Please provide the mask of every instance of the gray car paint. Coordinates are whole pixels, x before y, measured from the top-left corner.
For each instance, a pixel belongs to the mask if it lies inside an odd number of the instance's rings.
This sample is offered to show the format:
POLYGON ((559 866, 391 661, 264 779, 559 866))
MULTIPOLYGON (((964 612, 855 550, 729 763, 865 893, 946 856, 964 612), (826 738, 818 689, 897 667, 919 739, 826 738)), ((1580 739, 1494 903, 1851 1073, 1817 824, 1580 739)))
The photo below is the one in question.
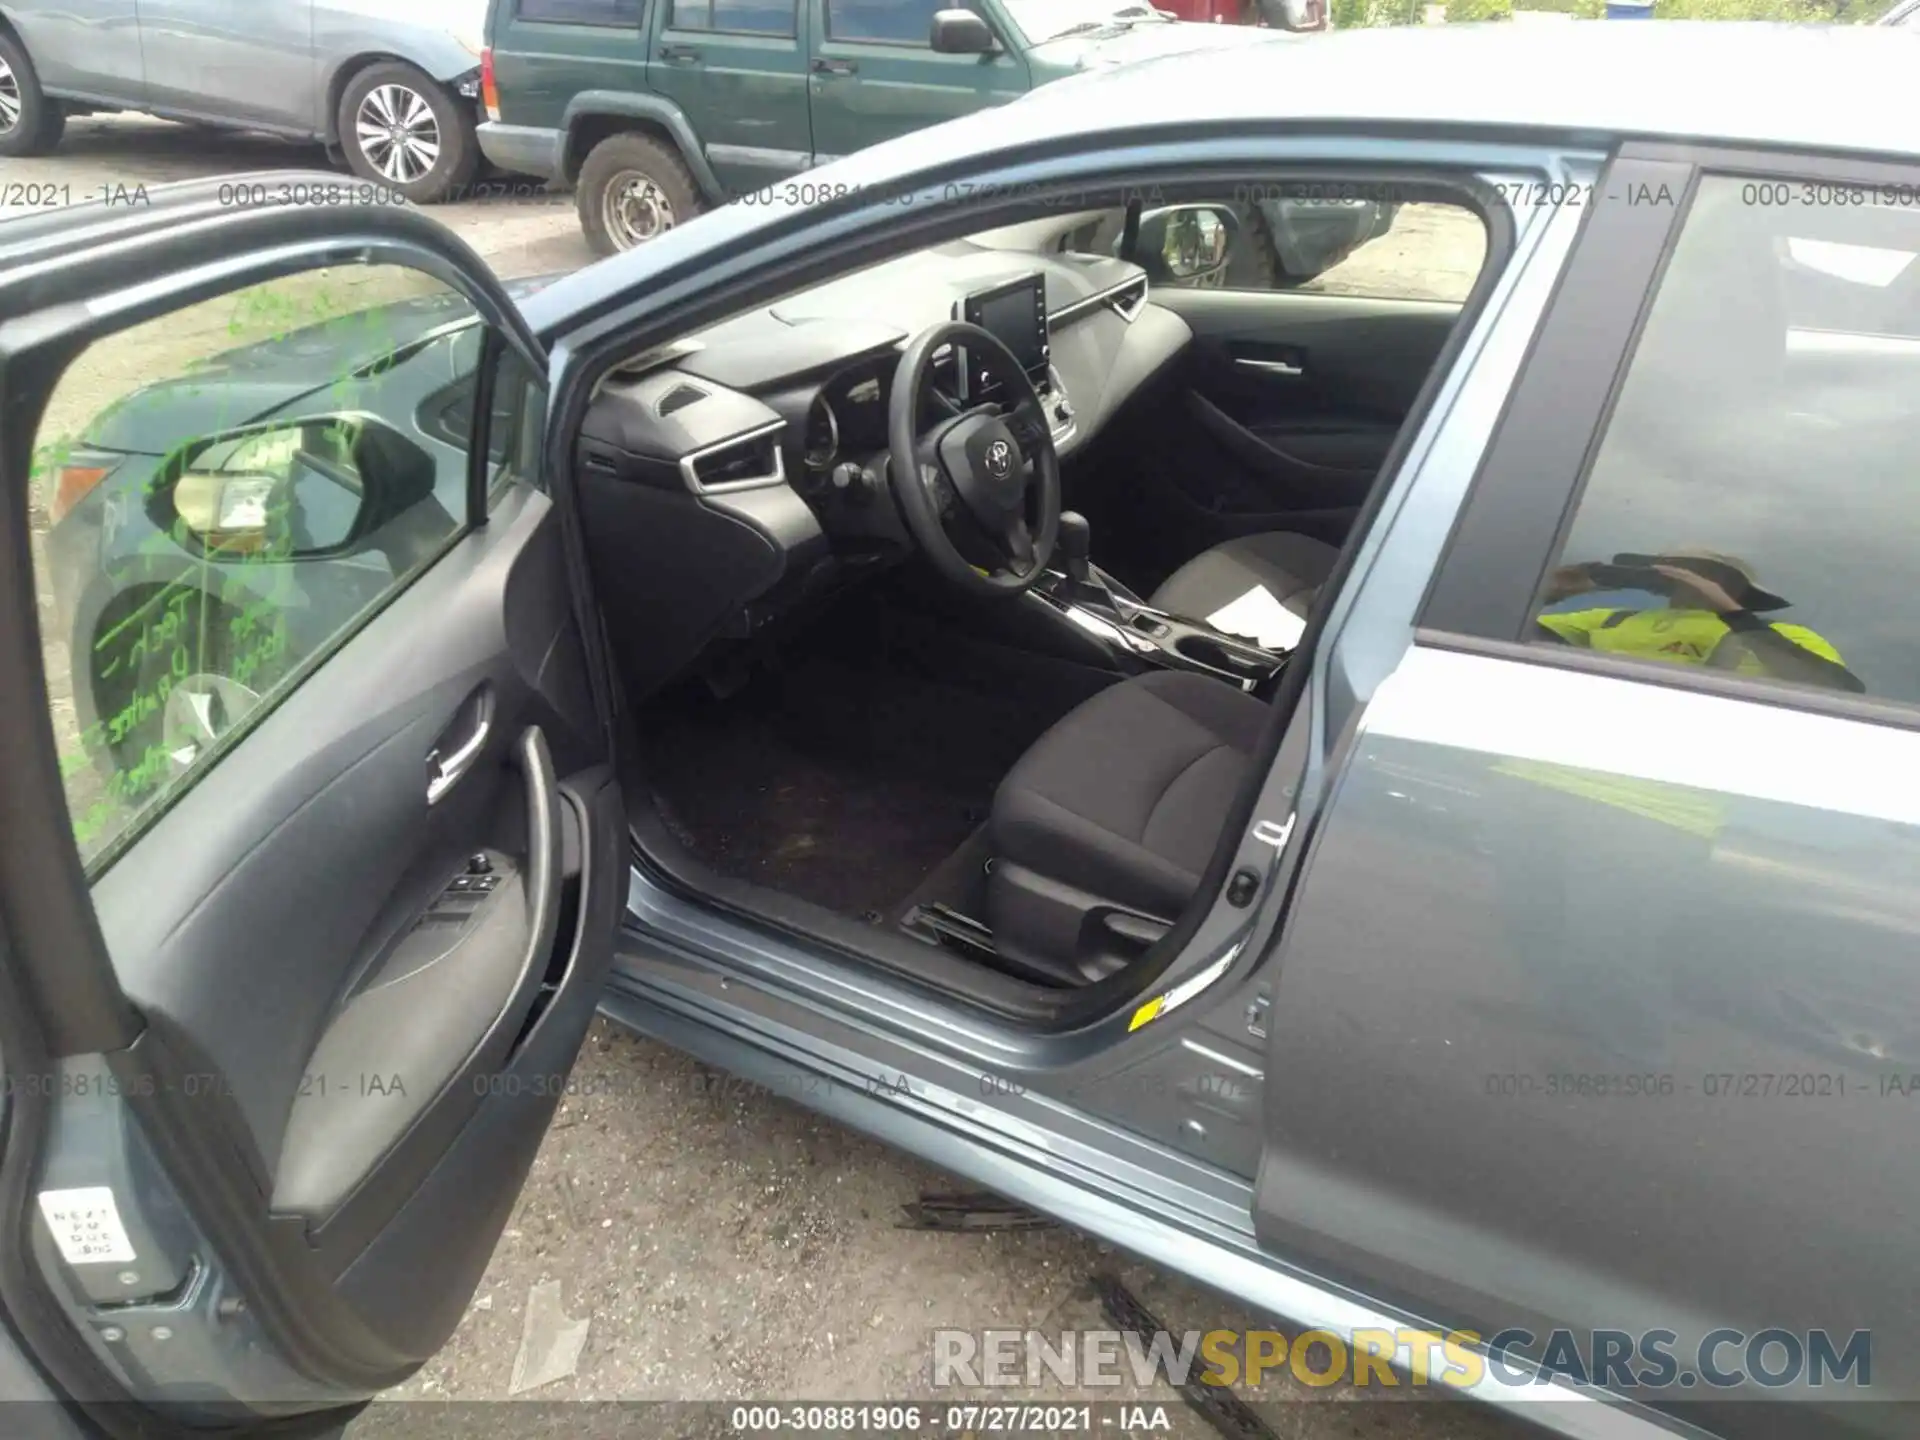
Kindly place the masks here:
POLYGON ((138 0, 4 0, 0 14, 19 34, 49 96, 169 116, 206 120, 330 142, 336 135, 338 102, 352 71, 372 59, 399 58, 445 84, 478 68, 485 0, 436 0, 404 7, 373 4, 368 0, 138 0))
MULTIPOLYGON (((1294 1167, 1310 1173, 1316 1152, 1349 1138, 1356 1121, 1366 1127, 1364 1164, 1349 1160, 1348 1189, 1306 1192, 1291 1232, 1271 1221, 1269 1232, 1291 1259, 1307 1262, 1323 1296, 1338 1294, 1340 1276, 1354 1271, 1353 1235, 1343 1247, 1314 1235, 1315 1222, 1331 1234, 1331 1218, 1343 1199, 1347 1202, 1391 1184, 1404 1210, 1371 1212, 1383 1225, 1417 1216, 1422 1157, 1459 1138, 1458 1130, 1485 1137, 1469 1147, 1476 1165, 1449 1164, 1456 1207, 1467 1203, 1466 1177, 1477 1169, 1483 1229, 1498 1235, 1498 1212, 1486 1209, 1488 1193, 1529 1181, 1533 1161, 1501 1143, 1502 1127, 1517 1111, 1478 1108, 1423 1143, 1408 1136, 1404 1108, 1379 1086, 1381 1058, 1341 1065, 1344 1085, 1329 1085, 1326 1068, 1309 1067, 1288 1053, 1308 1031, 1324 1030, 1315 1053, 1323 1059, 1335 1035, 1356 1024, 1365 1036, 1373 1002, 1359 984, 1341 979, 1341 965, 1355 957, 1350 920, 1339 922, 1377 891, 1367 847, 1380 825, 1343 818, 1348 783, 1363 797, 1382 783, 1365 775, 1374 754, 1341 748, 1356 733, 1363 735, 1372 690, 1408 655, 1413 613, 1560 265, 1558 253, 1522 266, 1529 235, 1546 233, 1523 206, 1516 217, 1526 228, 1506 286, 1514 298, 1495 298, 1480 323, 1487 333, 1480 363, 1445 415, 1436 412, 1402 475, 1389 524, 1384 518, 1329 621, 1331 645, 1323 652, 1313 683, 1319 769, 1309 766, 1299 794, 1309 798, 1338 781, 1342 799, 1323 819, 1331 859, 1345 876, 1316 940, 1317 955, 1290 940, 1284 955, 1268 963, 1287 977, 1271 999, 1272 1053, 1268 1058, 1267 1151, 1284 1205, 1283 1177, 1294 1167), (1339 1005, 1291 1005, 1292 956, 1306 956, 1319 986, 1339 1005), (1281 1120, 1288 1102, 1305 1127, 1296 1135, 1281 1120)), ((1226 1169, 1245 1157, 1212 1157, 1220 1169, 1198 1172, 1168 1162, 1174 1146, 1136 1135, 1117 1137, 1065 1069, 1040 1080, 1019 1098, 980 1094, 965 1082, 997 1071, 1021 1048, 1002 1034, 984 1031, 975 1017, 959 1017, 938 1007, 913 1006, 889 1040, 871 1033, 886 1007, 868 1011, 849 1050, 859 1057, 855 1075, 907 1077, 908 1100, 870 1080, 840 1086, 822 1106, 839 1105, 859 1122, 978 1178, 1004 1172, 996 1151, 1017 1141, 1040 1147, 1050 1159, 1027 1193, 1042 1197, 1043 1209, 1071 1208, 1082 1223, 1126 1244, 1143 1214, 1190 1237, 1246 1201, 1226 1169), (1088 1136, 1089 1152, 1101 1155, 1097 1179, 1074 1160, 1067 1134, 1088 1136), (1061 1192, 1097 1185, 1108 1204, 1090 1203, 1086 1195, 1061 1192), (1135 1167, 1147 1144, 1152 1158, 1135 1167)), ((1542 45, 1516 30, 1492 36, 1368 35, 1335 38, 1339 61, 1326 49, 1287 94, 1288 116, 1336 120, 1352 113, 1337 87, 1365 62, 1384 67, 1407 80, 1370 96, 1381 121, 1422 126, 1424 132, 1479 120, 1519 127, 1551 123, 1568 131, 1711 134, 1812 148, 1851 147, 1905 154, 1920 150, 1915 121, 1877 97, 1867 101, 1867 113, 1828 110, 1786 121, 1758 84, 1715 96, 1710 116, 1695 88, 1657 83, 1629 104, 1597 82, 1605 66, 1590 72, 1555 70, 1542 45), (1506 55, 1526 78, 1496 94, 1463 96, 1447 81, 1449 56, 1490 64, 1506 55)), ((833 1048, 815 1039, 830 1028, 819 1008, 833 1004, 835 975, 845 985, 845 972, 824 961, 706 912, 676 907, 644 873, 636 874, 635 918, 644 922, 645 939, 635 935, 624 973, 625 994, 609 1002, 614 1014, 775 1086, 796 1083, 794 1074, 831 1075, 833 1048)), ((1557 1274, 1565 1289, 1556 1313, 1563 1321, 1631 1325, 1638 1318, 1684 1330, 1688 1317, 1674 1313, 1681 1277, 1691 1275, 1690 1303, 1714 1305, 1733 1322, 1756 1326, 1783 1318, 1737 1300, 1744 1281, 1750 1294, 1780 1296, 1759 1257, 1770 1253, 1765 1225, 1744 1232, 1745 1258, 1730 1244, 1721 1253, 1740 1273, 1727 1276, 1726 1306, 1702 1299, 1719 1288, 1712 1278, 1687 1269, 1682 1235, 1665 1237, 1655 1251, 1667 1266, 1666 1294, 1651 1287, 1618 1313, 1604 1303, 1624 1292, 1605 1283, 1616 1266, 1645 1278, 1654 1267, 1625 1259, 1658 1215, 1626 1212, 1594 1201, 1615 1192, 1602 1170, 1617 1170, 1622 1149, 1630 1141, 1634 1116, 1601 1115, 1612 1131, 1608 1148, 1588 1148, 1562 1133, 1555 1159, 1567 1172, 1557 1213, 1529 1208, 1533 1252, 1517 1249, 1487 1274, 1498 1288, 1535 1252, 1546 1227, 1569 1238, 1557 1274), (1585 1176, 1591 1183, 1583 1193, 1572 1177, 1585 1176)), ((826 178, 872 183, 923 166, 928 170, 998 150, 1019 156, 1022 126, 1092 141, 1093 132, 1175 80, 1167 64, 1066 83, 1007 110, 930 132, 913 158, 888 145, 841 165, 826 178)), ((1671 33, 1649 48, 1637 36, 1587 36, 1612 48, 1615 61, 1673 80, 1712 50, 1725 64, 1732 43, 1742 57, 1759 61, 1758 69, 1793 70, 1809 46, 1826 46, 1873 69, 1902 63, 1896 54, 1870 57, 1858 38, 1820 32, 1737 32, 1675 25, 1671 33)), ((659 304, 683 295, 681 262, 752 238, 772 218, 736 207, 666 237, 642 255, 619 256, 539 297, 536 307, 591 303, 588 295, 661 283, 659 304)), ((1362 1267, 1382 1291, 1423 1295, 1432 1311, 1458 1311, 1465 1299, 1520 1319, 1514 1293, 1465 1297, 1453 1284, 1465 1266, 1446 1254, 1431 1254, 1442 1234, 1434 1224, 1398 1232, 1403 1237, 1362 1267)), ((1244 117, 1262 57, 1243 54, 1214 62, 1196 107, 1244 117)), ((1217 982, 1223 1002, 1212 1008, 1215 1033, 1245 1038, 1246 1016, 1258 990, 1236 976, 1217 982)), ((1396 840, 1405 853, 1399 874, 1416 869, 1430 852, 1436 862, 1463 841, 1463 822, 1438 816, 1436 833, 1396 840)), ((1884 1258, 1874 1307, 1885 1323, 1906 1334, 1905 1275, 1884 1258)), ((1534 1005, 1523 996, 1499 995, 1511 1033, 1549 1035, 1554 1005, 1534 1005)), ((1725 1162, 1725 1194, 1688 1197, 1702 1202, 1700 1213, 1737 1201, 1732 1188, 1744 1174, 1749 1190, 1768 1173, 1761 1153, 1752 1172, 1725 1162)), ((1403 140, 1388 148, 1350 141, 1339 149, 1345 159, 1411 158, 1414 148, 1403 140)), ((1543 1406, 1529 1412, 1555 1428, 1575 1431, 1593 1421, 1576 1407, 1543 1406)), ((1842 1330, 1869 1302, 1819 1287, 1838 1307, 1817 1317, 1842 1330)), ((607 328, 639 318, 653 307, 649 299, 606 306, 607 328)), ((1581 218, 1570 206, 1557 211, 1551 227, 1561 254, 1581 218)), ((1557 800, 1558 835, 1577 834, 1576 818, 1592 804, 1557 800)), ((1428 790, 1444 797, 1460 784, 1455 774, 1429 761, 1428 790)), ((1420 916, 1394 909, 1403 928, 1414 927, 1402 942, 1411 956, 1421 954, 1420 916)), ((1319 868, 1305 880, 1299 915, 1316 913, 1319 868)), ((1534 180, 1578 178, 1552 169, 1549 156, 1535 156, 1534 180)), ((1688 1162, 1674 1149, 1667 1158, 1671 1183, 1685 1183, 1688 1162)), ((1030 179, 1037 173, 1013 163, 993 177, 1008 184, 1030 179)), ((1483 1005, 1492 1005, 1496 974, 1485 969, 1477 981, 1483 1005)), ((1415 737, 1401 740, 1391 760, 1404 773, 1415 737)), ((877 987, 868 977, 857 983, 860 1004, 871 1006, 877 987)), ((1256 1286, 1235 1287, 1254 1303, 1272 1303, 1256 1286)), ((1502 1391, 1495 1399, 1520 1402, 1540 1398, 1527 1392, 1502 1391)), ((1150 1128, 1145 1111, 1125 1115, 1129 1128, 1150 1128)), ((1173 1246, 1184 1269, 1196 1263, 1191 1250, 1173 1246)), ((1905 1140, 1887 1133, 1878 1148, 1902 1149, 1905 1140)), ((1470 968, 1473 957, 1456 946, 1449 958, 1470 968)), ((1240 145, 1236 159, 1276 147, 1240 145)), ((1817 1313, 1795 1304, 1790 1317, 1804 1319, 1817 1313)), ((1777 1049, 1767 1063, 1781 1069, 1787 1055, 1777 1049)), ((1465 149, 1436 145, 1441 154, 1463 157, 1465 149)), ((1471 897, 1481 911, 1492 902, 1483 893, 1471 897)), ((1437 969, 1429 984, 1443 984, 1450 976, 1437 969)), ((1864 1270, 1851 1276, 1861 1284, 1875 1283, 1864 1270)), ((1568 939, 1569 953, 1580 954, 1578 937, 1568 939)), ((1194 957, 1204 967, 1217 950, 1194 957)), ((1471 908, 1462 906, 1457 923, 1465 924, 1471 908)), ((1222 1054, 1214 1040, 1192 1037, 1222 1054)))
MULTIPOLYGON (((1432 1327, 1433 1316, 1362 1307, 1330 1276, 1261 1249, 1252 1227, 1253 1182, 1264 1141, 1269 1040, 1261 1033, 1274 976, 1273 944, 1299 843, 1283 853, 1249 833, 1240 859, 1268 877, 1262 906, 1250 916, 1222 902, 1164 985, 1236 958, 1181 1020, 1126 1037, 1118 1028, 1046 1038, 956 1012, 911 988, 864 975, 686 903, 639 869, 630 902, 635 923, 608 1009, 612 1016, 808 1104, 819 1105, 975 1180, 1017 1194, 1104 1237, 1187 1269, 1217 1267, 1215 1282, 1298 1323, 1432 1327), (1009 1187, 1006 1148, 1022 1155, 1024 1186, 1009 1187)), ((1508 269, 1420 436, 1372 545, 1398 544, 1395 564, 1367 564, 1367 586, 1341 597, 1348 609, 1372 589, 1401 611, 1396 625, 1363 628, 1376 670, 1389 669, 1412 637, 1411 616, 1579 223, 1577 212, 1532 211, 1508 269), (1453 486, 1413 483, 1436 468, 1453 486)), ((1256 815, 1309 835, 1332 748, 1339 740, 1353 676, 1330 701, 1318 676, 1315 700, 1301 711, 1256 815)), ((1478 163, 1486 183, 1511 190, 1533 173, 1579 184, 1598 159, 1495 147, 1397 146, 1407 162, 1478 163)), ((1559 1386, 1515 1390, 1489 1383, 1481 1399, 1526 1406, 1529 1417, 1567 1434, 1632 1433, 1641 1422, 1576 1402, 1559 1386)), ((1352 159, 1370 146, 1237 145, 1236 154, 1274 165, 1301 153, 1352 159)))
MULTIPOLYGON (((1583 217, 1572 207, 1519 205, 1515 252, 1406 454, 1379 517, 1330 607, 1310 686, 1239 852, 1266 880, 1254 910, 1213 912, 1169 979, 1229 962, 1187 1016, 1117 1043, 1093 1065, 1099 1033, 1044 1042, 997 1027, 633 877, 626 951, 606 1008, 617 1017, 1291 1318, 1340 1324, 1397 1313, 1351 1289, 1413 1292, 1413 1314, 1482 1304, 1511 1319, 1549 1279, 1556 1318, 1691 1324, 1682 1307, 1718 1306, 1740 1323, 1884 1316, 1895 1338, 1913 1332, 1900 1200, 1911 1147, 1903 1112, 1882 1107, 1831 1136, 1784 1111, 1665 1134, 1629 1111, 1489 1109, 1471 1070, 1576 1036, 1644 1064, 1656 1040, 1693 1043, 1708 1024, 1755 1069, 1831 1045, 1853 1028, 1756 1021, 1755 998, 1820 995, 1813 977, 1864 981, 1867 1002, 1899 1015, 1885 991, 1905 984, 1906 854, 1859 848, 1915 821, 1909 732, 1759 705, 1414 648, 1412 618, 1583 217), (1761 860, 1778 859, 1779 831, 1802 835, 1810 803, 1828 812, 1822 836, 1862 854, 1877 909, 1827 876, 1770 892, 1680 840, 1655 847, 1688 881, 1663 918, 1693 924, 1679 900, 1701 894, 1759 908, 1726 936, 1700 935, 1687 1034, 1647 1027, 1645 942, 1620 973, 1555 967, 1560 956, 1591 957, 1586 910, 1545 910, 1525 868, 1501 878, 1474 849, 1499 824, 1498 846, 1545 841, 1539 867, 1600 863, 1629 880, 1652 868, 1597 802, 1550 789, 1519 802, 1491 767, 1514 756, 1631 777, 1673 793, 1697 772, 1730 797, 1728 824, 1761 860), (1202 1157, 1096 1112, 1075 1085, 1166 1045, 1259 1039, 1266 1030, 1262 1232, 1281 1254, 1250 1244, 1254 1190, 1242 1158, 1202 1157), (1464 885, 1418 911, 1389 884, 1430 885, 1450 867, 1464 885), (1776 1219, 1811 1230, 1810 1258, 1783 1254, 1776 1219), (1011 1064, 1035 1080, 1012 1096, 979 1085, 1011 1064), (1838 1245, 1836 1275, 1811 1273, 1827 1239, 1838 1245), (1689 1268, 1718 1223, 1711 1274, 1689 1268), (1820 1181, 1852 1233, 1832 1235, 1820 1181), (1867 1266, 1872 1222, 1895 1239, 1867 1266), (1385 1080, 1441 1087, 1415 1103, 1385 1080), (1805 958, 1807 926, 1825 943, 1817 967, 1805 958)), ((1674 25, 1670 41, 1584 36, 1592 79, 1538 38, 1329 37, 1276 118, 1352 120, 1351 86, 1364 66, 1400 62, 1410 86, 1371 95, 1384 124, 1419 125, 1426 140, 1248 138, 1259 67, 1242 67, 1180 92, 1237 136, 1037 162, 1028 136, 1090 138, 1179 74, 1165 65, 1068 83, 1018 106, 857 155, 823 178, 873 184, 961 170, 987 186, 1060 179, 1124 159, 1256 165, 1295 159, 1456 163, 1497 184, 1578 179, 1593 153, 1542 131, 1672 131, 1801 146, 1920 153, 1920 121, 1893 100, 1909 53, 1816 34, 1811 44, 1836 47, 1810 88, 1861 94, 1854 108, 1765 104, 1786 76, 1807 80, 1806 37, 1722 30, 1710 58, 1752 82, 1711 97, 1661 82, 1625 100, 1609 78, 1628 62, 1655 82, 1700 74, 1705 42, 1674 25), (1499 67, 1516 84, 1465 97, 1449 79, 1448 57, 1499 67), (1513 132, 1510 147, 1443 132, 1473 118, 1513 132)), ((528 317, 558 335, 553 374, 568 378, 592 334, 649 322, 754 270, 887 225, 892 216, 847 211, 775 234, 794 214, 728 207, 530 299, 528 317)), ((1656 1416, 1578 1398, 1528 1413, 1567 1434, 1643 1433, 1656 1416)), ((1542 1390, 1490 1394, 1500 1404, 1544 1399, 1542 1390)))

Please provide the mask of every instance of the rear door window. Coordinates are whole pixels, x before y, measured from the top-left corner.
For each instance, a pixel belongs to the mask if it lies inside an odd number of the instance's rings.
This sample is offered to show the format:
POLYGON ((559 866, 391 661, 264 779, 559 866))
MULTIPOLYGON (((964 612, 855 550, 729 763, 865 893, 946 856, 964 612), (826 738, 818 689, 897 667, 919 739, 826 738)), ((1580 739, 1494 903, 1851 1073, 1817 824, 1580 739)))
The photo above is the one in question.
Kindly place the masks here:
POLYGON ((1656 294, 1560 552, 1538 603, 1535 641, 1594 650, 1629 665, 1691 666, 1739 675, 1764 686, 1807 686, 1920 704, 1920 628, 1915 627, 1915 574, 1920 542, 1920 209, 1880 203, 1871 187, 1829 186, 1711 174, 1702 181, 1656 294))

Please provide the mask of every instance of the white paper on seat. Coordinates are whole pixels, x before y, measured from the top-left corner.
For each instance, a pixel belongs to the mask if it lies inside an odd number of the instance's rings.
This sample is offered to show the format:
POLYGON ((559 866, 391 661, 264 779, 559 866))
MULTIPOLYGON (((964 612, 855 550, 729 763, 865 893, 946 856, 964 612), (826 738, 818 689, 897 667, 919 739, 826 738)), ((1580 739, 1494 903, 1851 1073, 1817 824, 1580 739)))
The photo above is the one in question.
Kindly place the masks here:
POLYGON ((1306 627, 1306 621, 1289 610, 1264 586, 1257 586, 1206 618, 1209 624, 1226 634, 1249 638, 1263 648, 1274 650, 1290 650, 1296 647, 1306 627))

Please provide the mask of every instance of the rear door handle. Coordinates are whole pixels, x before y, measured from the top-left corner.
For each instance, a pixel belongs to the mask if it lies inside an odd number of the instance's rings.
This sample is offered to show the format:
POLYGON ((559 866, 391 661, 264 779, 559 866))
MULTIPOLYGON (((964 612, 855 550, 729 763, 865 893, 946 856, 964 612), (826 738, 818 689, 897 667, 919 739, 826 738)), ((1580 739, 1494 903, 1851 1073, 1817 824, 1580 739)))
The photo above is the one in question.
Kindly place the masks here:
POLYGON ((483 688, 472 697, 441 741, 427 756, 427 800, 430 805, 438 803, 468 772, 484 750, 491 733, 493 723, 494 699, 491 688, 483 688))
POLYGON ((661 45, 659 52, 660 58, 667 61, 690 63, 700 61, 701 51, 696 47, 682 44, 666 43, 661 45))
POLYGON ((844 75, 850 75, 857 72, 857 63, 850 59, 828 58, 814 58, 810 67, 814 73, 844 75))

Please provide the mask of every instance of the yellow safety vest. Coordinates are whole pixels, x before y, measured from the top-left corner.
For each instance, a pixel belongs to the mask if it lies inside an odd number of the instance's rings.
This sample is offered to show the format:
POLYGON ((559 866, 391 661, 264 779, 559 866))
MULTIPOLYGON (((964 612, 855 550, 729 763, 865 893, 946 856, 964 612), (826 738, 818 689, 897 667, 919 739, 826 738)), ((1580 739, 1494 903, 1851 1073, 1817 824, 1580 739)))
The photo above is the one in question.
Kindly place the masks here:
MULTIPOLYGON (((1656 660, 1705 666, 1722 640, 1732 632, 1718 614, 1705 610, 1632 610, 1600 608, 1591 610, 1539 615, 1538 622, 1578 647, 1656 660)), ((1769 628, 1810 653, 1839 665, 1844 663, 1835 648, 1809 628, 1786 623, 1772 623, 1769 628)), ((1740 674, 1766 674, 1765 667, 1750 653, 1742 653, 1733 669, 1740 674)))

